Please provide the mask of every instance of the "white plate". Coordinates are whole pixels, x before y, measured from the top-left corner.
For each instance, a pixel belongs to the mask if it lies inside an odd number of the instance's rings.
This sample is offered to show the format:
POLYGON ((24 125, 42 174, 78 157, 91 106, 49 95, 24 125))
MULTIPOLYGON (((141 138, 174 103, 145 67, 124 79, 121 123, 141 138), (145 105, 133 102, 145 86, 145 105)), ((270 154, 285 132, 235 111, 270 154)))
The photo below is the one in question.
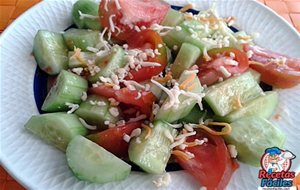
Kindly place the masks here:
MULTIPOLYGON (((99 185, 77 180, 68 168, 64 154, 26 131, 23 126, 30 116, 38 113, 33 95, 33 78, 36 64, 31 54, 34 36, 39 29, 47 29, 53 31, 61 31, 71 25, 71 11, 72 3, 76 0, 50 0, 44 1, 32 8, 16 20, 1 36, 0 42, 1 54, 1 116, 1 161, 4 166, 17 180, 30 189, 89 189, 155 189, 151 182, 155 177, 150 175, 134 173, 126 180, 119 183, 111 183, 103 185, 99 185)), ((237 23, 238 27, 243 29, 250 33, 259 32, 261 36, 256 42, 263 47, 295 57, 300 57, 300 35, 286 22, 270 10, 255 2, 248 0, 232 1, 228 0, 217 2, 217 8, 221 16, 234 16, 238 19, 237 23)), ((298 156, 293 162, 292 170, 296 170, 296 166, 300 167, 300 148, 299 144, 300 130, 300 116, 299 112, 300 106, 300 86, 286 90, 278 90, 280 95, 280 103, 278 109, 283 117, 281 121, 273 121, 287 136, 287 141, 285 147, 298 156)), ((258 168, 251 167, 241 164, 240 168, 234 175, 227 189, 257 189, 259 182, 257 178, 258 168)), ((168 189, 199 189, 198 184, 188 175, 184 172, 171 172, 172 182, 168 189)), ((189 2, 193 2, 198 10, 203 10, 209 7, 209 1, 200 1, 194 0, 189 2)), ((169 0, 170 4, 181 5, 189 3, 185 0, 169 0)))

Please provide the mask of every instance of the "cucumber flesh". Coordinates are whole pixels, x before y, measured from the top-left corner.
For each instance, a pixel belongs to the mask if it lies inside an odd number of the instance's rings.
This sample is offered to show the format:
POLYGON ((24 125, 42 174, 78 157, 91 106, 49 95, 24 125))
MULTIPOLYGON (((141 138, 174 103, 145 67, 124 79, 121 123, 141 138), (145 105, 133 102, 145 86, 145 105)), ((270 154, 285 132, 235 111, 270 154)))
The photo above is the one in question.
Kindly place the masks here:
POLYGON ((119 68, 123 68, 126 64, 125 58, 125 54, 124 49, 118 46, 116 46, 112 48, 110 54, 106 56, 97 58, 96 61, 96 65, 100 67, 101 70, 93 76, 89 77, 89 81, 93 83, 98 81, 100 76, 106 77, 110 77, 112 73, 114 73, 115 70, 119 68))
POLYGON ((94 1, 90 0, 79 0, 73 5, 72 14, 72 19, 76 26, 81 29, 86 29, 99 30, 103 27, 100 26, 99 15, 98 13, 99 9, 99 4, 94 1), (85 17, 81 18, 80 12, 83 14, 91 15, 89 17, 85 17))
POLYGON ((91 30, 79 29, 72 28, 68 30, 63 34, 64 40, 67 46, 70 51, 74 50, 74 47, 80 48, 83 51, 87 51, 87 47, 93 47, 95 48, 100 41, 99 36, 99 31, 93 31, 91 30))
POLYGON ((171 147, 170 149, 171 141, 166 137, 165 133, 169 133, 174 136, 176 135, 172 127, 168 124, 164 122, 160 121, 155 121, 152 130, 151 134, 148 139, 144 139, 147 133, 144 129, 140 136, 141 143, 137 143, 135 138, 130 141, 128 153, 129 153, 129 159, 145 171, 152 174, 161 174, 165 172, 165 168, 169 159, 171 155, 171 147))
POLYGON ((190 19, 192 20, 186 20, 181 23, 180 26, 184 29, 188 31, 190 29, 192 29, 197 35, 198 38, 203 38, 208 37, 208 36, 213 34, 213 30, 208 27, 206 30, 205 24, 203 24, 200 22, 196 20, 190 19))
POLYGON ((199 121, 202 117, 203 120, 207 119, 209 115, 211 115, 207 110, 203 111, 201 111, 198 105, 195 105, 193 108, 184 118, 180 119, 180 122, 191 123, 199 123, 199 121))
MULTIPOLYGON (((108 127, 103 123, 106 121, 110 121, 111 123, 115 123, 120 120, 120 115, 115 117, 109 112, 109 109, 113 107, 111 105, 110 107, 110 102, 106 98, 94 95, 92 95, 88 97, 86 101, 82 102, 79 107, 76 111, 75 114, 86 121, 88 124, 92 125, 96 125, 104 129, 108 127), (97 102, 101 102, 105 104, 102 105, 97 105, 97 102), (92 105, 92 103, 96 103, 96 105, 92 105)), ((119 112, 120 114, 120 109, 119 112)))
POLYGON ((182 72, 188 69, 195 64, 195 63, 200 56, 201 54, 201 52, 199 48, 191 44, 187 43, 183 43, 177 55, 174 63, 171 67, 172 75, 174 78, 179 78, 182 72))
POLYGON ((74 56, 75 52, 74 51, 70 51, 68 54, 69 60, 69 68, 86 67, 87 67, 89 59, 90 60, 92 61, 95 60, 96 56, 96 54, 95 53, 87 52, 80 52, 78 56, 74 56))
POLYGON ((83 93, 87 91, 88 85, 87 80, 77 75, 70 72, 66 71, 63 70, 58 76, 56 83, 50 90, 42 106, 42 110, 47 112, 64 111, 68 110, 68 106, 66 105, 67 101, 69 103, 79 104, 81 101, 81 97, 83 93))
POLYGON ((260 83, 260 80, 261 74, 253 69, 252 70, 251 68, 247 70, 252 74, 253 78, 258 82, 256 83, 260 83))
POLYGON ((227 143, 235 145, 237 150, 238 154, 237 158, 242 162, 255 166, 259 166, 261 157, 263 154, 266 148, 273 147, 282 147, 284 143, 286 138, 284 134, 277 128, 272 125, 272 123, 267 120, 260 117, 254 116, 249 116, 251 117, 246 117, 239 119, 234 122, 230 124, 232 128, 231 134, 224 137, 227 143))
POLYGON ((54 75, 58 74, 61 70, 69 68, 68 67, 68 50, 66 45, 65 44, 62 34, 57 33, 44 30, 39 30, 34 39, 33 52, 36 61, 39 67, 48 74, 50 75, 54 75))
POLYGON ((217 84, 210 87, 206 90, 204 99, 209 105, 217 116, 222 116, 222 117, 239 108, 239 101, 243 105, 257 97, 262 93, 262 90, 250 72, 246 72, 238 76, 233 77, 228 79, 223 82, 217 84))
POLYGON ((161 25, 168 26, 175 26, 179 24, 184 20, 184 16, 183 13, 180 12, 171 8, 170 8, 167 13, 165 17, 161 23, 161 25))
POLYGON ((73 172, 79 179, 84 180, 91 182, 98 183, 104 183, 124 180, 129 174, 131 169, 130 165, 118 158, 100 146, 84 137, 80 136, 77 136, 70 142, 67 148, 66 153, 67 161, 69 166, 73 172))
MULTIPOLYGON (((159 110, 155 118, 155 119, 159 120, 163 120, 167 122, 171 123, 185 117, 185 116, 189 114, 189 113, 197 103, 196 100, 192 100, 188 102, 184 100, 188 99, 189 98, 185 96, 187 95, 180 94, 179 97, 180 104, 175 108, 176 107, 171 107, 170 109, 166 110, 164 108, 165 104, 169 101, 169 98, 167 98, 159 110)), ((192 82, 191 81, 190 86, 195 85, 195 87, 189 92, 197 93, 197 94, 201 93, 203 89, 197 76, 196 76, 192 82)), ((180 84, 187 79, 190 75, 188 71, 184 71, 181 75, 178 81, 179 85, 180 84)))
POLYGON ((278 102, 278 93, 274 91, 265 92, 265 95, 262 95, 253 100, 246 104, 241 108, 230 113, 224 117, 216 117, 215 119, 220 121, 224 121, 229 123, 246 116, 253 116, 251 115, 259 116, 266 119, 269 119, 274 112, 277 106, 278 102))
POLYGON ((69 142, 77 135, 87 135, 87 130, 81 123, 76 115, 59 112, 60 113, 51 113, 33 116, 29 120, 25 125, 26 130, 27 129, 44 140, 48 143, 53 145, 59 149, 65 151, 69 142))

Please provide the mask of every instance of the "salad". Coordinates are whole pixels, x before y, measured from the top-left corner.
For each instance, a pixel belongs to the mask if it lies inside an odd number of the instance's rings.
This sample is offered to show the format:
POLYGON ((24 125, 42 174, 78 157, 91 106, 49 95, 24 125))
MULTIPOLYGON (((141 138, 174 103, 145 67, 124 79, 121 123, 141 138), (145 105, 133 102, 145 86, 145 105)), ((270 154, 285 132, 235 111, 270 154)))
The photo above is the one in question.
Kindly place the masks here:
POLYGON ((79 179, 97 183, 104 183, 123 180, 129 175, 133 165, 150 174, 163 175, 153 183, 158 187, 166 186, 172 181, 166 170, 168 164, 177 163, 206 189, 224 189, 229 182, 232 175, 239 167, 238 161, 259 167, 260 157, 266 148, 274 146, 283 147, 286 136, 268 120, 273 114, 279 101, 277 92, 262 87, 267 85, 279 88, 290 88, 300 83, 300 60, 267 50, 254 44, 254 36, 242 31, 233 32, 232 27, 236 17, 221 18, 214 8, 194 14, 190 13, 191 3, 177 11, 161 0, 103 0, 99 3, 91 0, 79 0, 73 5, 72 18, 75 25, 63 32, 39 30, 34 39, 33 53, 39 68, 49 75, 56 77, 42 106, 42 114, 32 116, 24 127, 64 152, 69 167, 79 179))

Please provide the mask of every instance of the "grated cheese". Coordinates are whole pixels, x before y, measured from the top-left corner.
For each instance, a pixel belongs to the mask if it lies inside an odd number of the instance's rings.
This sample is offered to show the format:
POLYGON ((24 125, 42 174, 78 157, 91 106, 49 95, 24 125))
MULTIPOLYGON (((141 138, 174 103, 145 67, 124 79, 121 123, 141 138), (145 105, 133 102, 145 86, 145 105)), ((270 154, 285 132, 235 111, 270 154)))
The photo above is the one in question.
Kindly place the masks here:
POLYGON ((135 100, 137 100, 141 98, 142 96, 142 95, 139 91, 137 95, 135 98, 135 100))
POLYGON ((112 107, 109 109, 109 113, 113 116, 115 117, 119 116, 119 112, 118 108, 114 107, 112 107))
POLYGON ((139 128, 137 128, 133 130, 130 135, 130 138, 137 137, 141 134, 141 129, 139 128))
POLYGON ((73 68, 72 71, 73 72, 78 75, 80 76, 83 70, 83 68, 81 67, 77 67, 79 68, 73 68))
POLYGON ((109 16, 109 20, 110 30, 113 32, 115 32, 115 26, 113 22, 113 18, 117 15, 114 14, 109 16))
POLYGON ((79 10, 78 12, 80 17, 79 17, 81 20, 86 18, 93 19, 99 19, 99 16, 96 16, 88 14, 83 13, 79 10))
POLYGON ((236 158, 238 153, 237 152, 235 145, 233 145, 229 144, 228 146, 227 144, 227 147, 229 151, 231 158, 236 158))
POLYGON ((87 97, 87 93, 85 91, 83 92, 82 93, 81 100, 84 101, 86 101, 87 97))
POLYGON ((107 13, 108 11, 108 2, 111 0, 105 0, 104 8, 107 13))
POLYGON ((223 75, 227 78, 231 76, 231 74, 224 66, 220 66, 219 69, 220 73, 221 71, 223 75))
POLYGON ((78 104, 74 104, 72 103, 66 102, 65 105, 68 106, 69 110, 70 109, 67 113, 68 114, 70 114, 76 111, 79 107, 79 105, 78 104))
POLYGON ((167 131, 164 131, 164 134, 166 138, 170 140, 171 144, 172 143, 174 142, 174 138, 169 130, 165 130, 167 131))
POLYGON ((139 144, 141 143, 141 141, 140 137, 137 137, 136 139, 136 143, 139 144))
POLYGON ((171 177, 169 173, 166 173, 164 174, 156 180, 154 180, 152 181, 154 185, 158 188, 163 187, 167 187, 171 182, 171 177))
POLYGON ((128 122, 136 122, 147 118, 148 117, 144 114, 143 114, 141 115, 140 115, 135 118, 130 118, 128 122))
POLYGON ((121 8, 119 0, 115 0, 115 4, 118 10, 122 9, 121 8))
POLYGON ((181 134, 176 137, 175 136, 175 140, 185 139, 187 137, 191 136, 196 135, 196 131, 191 132, 182 134, 181 134))
POLYGON ((129 142, 131 138, 129 135, 125 134, 123 136, 123 140, 128 143, 129 143, 129 142))
POLYGON ((95 130, 98 128, 95 126, 93 126, 86 123, 85 120, 84 120, 81 118, 79 118, 79 120, 84 127, 90 130, 95 130))
POLYGON ((187 138, 182 138, 178 140, 177 140, 170 145, 171 150, 172 149, 184 143, 186 139, 187 138))
POLYGON ((247 56, 249 59, 253 56, 254 52, 251 50, 250 50, 246 52, 247 56))
POLYGON ((224 59, 224 64, 226 65, 237 66, 240 64, 236 61, 231 59, 224 59))
POLYGON ((96 53, 100 50, 99 49, 92 47, 90 47, 90 46, 86 48, 87 50, 91 52, 96 53))

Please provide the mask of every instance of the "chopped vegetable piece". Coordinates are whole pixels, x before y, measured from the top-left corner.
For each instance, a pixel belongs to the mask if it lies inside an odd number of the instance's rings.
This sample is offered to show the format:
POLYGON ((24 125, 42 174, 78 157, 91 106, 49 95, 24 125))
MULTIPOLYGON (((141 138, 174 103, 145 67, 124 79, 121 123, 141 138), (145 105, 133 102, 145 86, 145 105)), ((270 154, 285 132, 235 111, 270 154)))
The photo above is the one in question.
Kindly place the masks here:
POLYGON ((81 136, 77 136, 70 142, 67 148, 66 153, 67 161, 69 166, 73 172, 79 179, 88 181, 96 183, 104 183, 123 180, 128 177, 131 169, 131 166, 103 148, 99 146, 95 143, 81 136))
POLYGON ((25 125, 25 128, 29 130, 33 133, 54 146, 63 151, 65 151, 69 142, 77 135, 87 135, 87 130, 81 123, 76 115, 64 113, 60 113, 51 113, 33 116, 30 119, 25 125))

